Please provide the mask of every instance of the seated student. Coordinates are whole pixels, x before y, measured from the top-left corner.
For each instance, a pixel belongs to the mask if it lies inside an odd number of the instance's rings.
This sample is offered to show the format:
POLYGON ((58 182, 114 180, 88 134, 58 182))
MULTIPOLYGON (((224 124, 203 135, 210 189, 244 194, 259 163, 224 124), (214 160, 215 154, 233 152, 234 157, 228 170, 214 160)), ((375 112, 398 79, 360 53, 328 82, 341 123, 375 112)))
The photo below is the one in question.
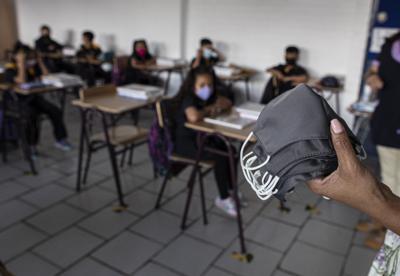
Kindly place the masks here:
POLYGON ((199 66, 212 66, 219 62, 221 62, 225 61, 225 59, 224 55, 213 46, 213 42, 208 38, 202 38, 200 41, 200 47, 197 52, 196 57, 192 60, 191 64, 191 68, 195 68, 199 66))
MULTIPOLYGON (((185 122, 196 122, 201 121, 204 117, 216 115, 227 110, 232 106, 232 102, 218 90, 216 88, 216 77, 212 69, 208 67, 201 66, 190 71, 186 80, 180 89, 179 94, 181 98, 181 105, 176 115, 176 120, 175 145, 174 151, 179 155, 190 158, 195 158, 197 150, 196 136, 196 132, 185 127, 185 122)), ((229 161, 227 157, 207 152, 203 152, 202 160, 210 160, 215 161, 214 172, 219 192, 219 196, 215 201, 216 206, 221 209, 230 216, 236 216, 237 212, 235 206, 234 201, 230 194, 232 188, 230 176, 229 161)), ((209 141, 209 146, 222 150, 227 150, 225 144, 218 140, 209 141)))
MULTIPOLYGON (((18 95, 19 99, 26 104, 25 108, 23 111, 28 121, 26 132, 27 142, 31 146, 33 155, 37 155, 36 147, 39 141, 39 135, 38 118, 40 114, 44 114, 48 116, 53 126, 53 132, 56 140, 55 147, 64 151, 68 151, 71 150, 71 146, 67 140, 67 131, 63 119, 61 110, 56 106, 46 100, 43 96, 36 94, 26 96, 24 95, 18 95)), ((13 50, 13 57, 11 62, 6 65, 5 78, 5 82, 20 84, 38 80, 40 76, 48 73, 41 59, 34 50, 19 42, 17 42, 13 50)))
POLYGON ((132 53, 129 59, 127 69, 125 75, 125 83, 155 84, 159 83, 159 79, 146 72, 142 70, 147 66, 156 64, 156 60, 151 54, 148 49, 147 44, 145 40, 141 39, 142 40, 135 40, 133 44, 132 53))
POLYGON ((35 42, 35 47, 36 51, 40 54, 44 64, 50 72, 58 72, 62 71, 63 67, 62 56, 62 45, 61 45, 51 38, 50 33, 51 35, 50 27, 44 24, 40 29, 40 36, 35 42))
POLYGON ((267 72, 272 74, 271 78, 268 82, 265 88, 261 101, 262 104, 266 104, 274 98, 298 85, 298 84, 307 82, 309 78, 308 74, 306 69, 301 66, 297 64, 299 58, 300 50, 295 46, 287 46, 285 53, 285 64, 280 64, 274 67, 267 69, 267 72))
POLYGON ((100 56, 102 52, 100 47, 93 42, 94 38, 93 32, 89 31, 85 31, 82 35, 82 39, 83 43, 78 51, 76 55, 78 59, 78 66, 77 71, 80 76, 87 82, 88 86, 94 86, 96 79, 102 79, 106 83, 110 82, 111 76, 104 71, 101 67, 101 63, 100 56))

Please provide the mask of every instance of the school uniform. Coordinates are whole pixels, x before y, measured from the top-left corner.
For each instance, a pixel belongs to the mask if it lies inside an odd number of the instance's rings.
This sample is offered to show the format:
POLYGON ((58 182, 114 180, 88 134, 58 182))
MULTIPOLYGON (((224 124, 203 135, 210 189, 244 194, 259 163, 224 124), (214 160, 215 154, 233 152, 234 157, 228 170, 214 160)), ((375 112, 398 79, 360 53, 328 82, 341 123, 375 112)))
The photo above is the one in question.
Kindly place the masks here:
MULTIPOLYGON (((263 97, 262 95, 261 102, 262 104, 266 104, 276 97, 285 92, 295 87, 291 80, 286 82, 279 81, 275 84, 272 77, 268 82, 264 90, 263 97)), ((303 67, 297 64, 291 65, 284 64, 280 64, 272 68, 272 69, 276 70, 282 73, 284 77, 301 76, 308 75, 307 70, 303 67)))
MULTIPOLYGON (((199 110, 203 109, 207 106, 214 104, 217 98, 217 94, 213 93, 211 97, 206 101, 201 99, 191 91, 187 91, 186 95, 183 99, 175 120, 176 124, 175 135, 174 152, 185 157, 195 159, 197 155, 197 135, 195 131, 184 126, 187 121, 185 110, 189 107, 194 107, 199 110)), ((215 162, 214 169, 214 173, 221 199, 226 199, 229 195, 229 190, 231 190, 233 181, 230 177, 230 169, 228 157, 204 151, 202 156, 202 160, 210 160, 215 162)), ((209 139, 208 146, 212 147, 216 149, 226 151, 227 149, 224 143, 218 139, 209 139)))
POLYGON ((106 84, 110 81, 110 76, 102 69, 100 64, 92 64, 78 59, 83 59, 90 57, 94 57, 98 61, 102 52, 100 47, 92 43, 90 47, 86 47, 82 44, 76 55, 78 60, 77 72, 81 77, 83 79, 87 82, 88 86, 94 86, 96 79, 103 79, 106 84))
POLYGON ((62 45, 58 43, 54 40, 47 36, 42 36, 36 40, 35 43, 35 49, 39 52, 45 54, 42 58, 44 64, 49 71, 50 72, 58 72, 63 71, 65 66, 64 65, 61 57, 57 58, 51 57, 46 56, 46 54, 54 54, 58 52, 62 51, 62 45))
MULTIPOLYGON (((48 101, 41 95, 18 95, 19 100, 23 105, 22 114, 28 121, 26 128, 26 134, 28 145, 34 146, 38 144, 40 135, 39 120, 39 116, 43 114, 47 115, 51 122, 53 127, 53 132, 54 136, 57 141, 65 140, 67 137, 67 133, 60 108, 48 101)), ((9 83, 14 83, 14 78, 18 75, 18 70, 16 64, 12 63, 6 64, 5 77, 5 81, 9 83)), ((26 81, 29 82, 35 81, 41 74, 40 67, 38 65, 26 69, 26 81)))
MULTIPOLYGON (((200 60, 199 66, 213 66, 217 64, 220 60, 219 56, 215 57, 206 58, 202 56, 200 60)), ((196 58, 193 58, 191 62, 191 68, 194 62, 195 62, 196 58)))
POLYGON ((147 62, 153 59, 153 56, 148 52, 147 52, 144 57, 139 55, 134 52, 129 59, 125 75, 125 83, 136 83, 154 85, 159 85, 160 83, 160 79, 154 76, 153 76, 149 73, 134 67, 131 65, 131 61, 134 60, 136 61, 138 65, 143 65, 147 62))

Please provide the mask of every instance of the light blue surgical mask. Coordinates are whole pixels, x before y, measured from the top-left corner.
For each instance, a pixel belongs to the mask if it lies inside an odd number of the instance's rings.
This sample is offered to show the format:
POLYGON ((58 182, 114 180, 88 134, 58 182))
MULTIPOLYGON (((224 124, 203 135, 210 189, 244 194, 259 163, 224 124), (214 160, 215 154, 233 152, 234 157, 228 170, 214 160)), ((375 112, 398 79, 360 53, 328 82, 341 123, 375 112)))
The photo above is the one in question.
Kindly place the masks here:
POLYGON ((207 101, 210 97, 212 94, 212 90, 209 86, 205 86, 201 88, 196 91, 196 95, 201 99, 205 101, 207 101))
POLYGON ((206 49, 203 49, 203 57, 206 59, 215 58, 217 57, 217 53, 216 53, 212 50, 208 48, 204 48, 206 49))

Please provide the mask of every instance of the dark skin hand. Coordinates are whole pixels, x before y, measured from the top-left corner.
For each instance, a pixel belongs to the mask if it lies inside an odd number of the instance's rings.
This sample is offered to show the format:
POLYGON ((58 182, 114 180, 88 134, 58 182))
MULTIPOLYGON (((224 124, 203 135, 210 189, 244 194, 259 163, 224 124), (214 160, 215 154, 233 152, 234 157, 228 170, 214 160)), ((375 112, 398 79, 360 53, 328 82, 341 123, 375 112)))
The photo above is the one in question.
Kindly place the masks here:
POLYGON ((380 222, 387 228, 400 235, 400 198, 392 193, 389 187, 379 182, 362 164, 356 156, 350 141, 343 127, 338 120, 334 119, 331 123, 331 128, 332 140, 338 159, 338 169, 324 179, 316 179, 308 182, 308 185, 312 191, 316 193, 346 204, 367 214, 376 220, 380 222))

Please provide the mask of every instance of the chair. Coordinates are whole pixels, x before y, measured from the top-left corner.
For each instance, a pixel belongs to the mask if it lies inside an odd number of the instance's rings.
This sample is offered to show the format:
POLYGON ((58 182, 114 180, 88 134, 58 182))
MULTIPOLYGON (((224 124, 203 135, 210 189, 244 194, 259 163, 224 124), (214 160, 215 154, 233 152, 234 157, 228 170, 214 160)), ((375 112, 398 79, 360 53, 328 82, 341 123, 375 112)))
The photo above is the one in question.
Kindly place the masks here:
MULTIPOLYGON (((134 148, 147 142, 148 133, 148 129, 137 126, 138 121, 137 112, 131 112, 133 123, 130 125, 122 125, 118 124, 122 117, 121 115, 110 116, 111 118, 111 122, 107 132, 112 149, 116 156, 122 155, 120 162, 120 167, 124 167, 126 153, 129 151, 129 157, 128 164, 131 165, 132 163, 134 148)), ((91 161, 92 154, 97 151, 108 146, 106 142, 106 136, 104 130, 94 134, 96 110, 88 109, 82 112, 82 116, 85 116, 86 130, 84 133, 84 139, 87 150, 87 154, 82 181, 82 184, 86 184, 91 161)), ((116 93, 116 87, 112 85, 104 85, 106 86, 92 87, 81 91, 80 98, 82 100, 88 99, 110 93, 116 93)), ((80 180, 78 176, 78 180, 76 189, 80 191, 80 180)), ((104 123, 105 118, 103 118, 104 123)))
MULTIPOLYGON (((171 135, 173 142, 175 135, 173 131, 175 128, 174 119, 175 115, 175 111, 179 109, 180 101, 180 97, 179 95, 171 99, 165 99, 162 101, 156 103, 156 113, 159 126, 167 130, 171 135)), ((187 166, 196 166, 196 160, 173 153, 168 157, 169 164, 160 189, 155 206, 155 209, 160 209, 162 198, 169 179, 180 174, 187 166)), ((214 165, 212 161, 200 161, 198 167, 199 182, 202 212, 203 218, 203 223, 207 225, 208 221, 206 211, 203 178, 212 170, 214 165)), ((188 194, 189 197, 183 213, 187 213, 190 207, 191 199, 192 195, 188 194)), ((181 227, 181 229, 185 229, 185 216, 183 216, 181 227)), ((191 179, 191 181, 195 181, 195 179, 191 179)))

